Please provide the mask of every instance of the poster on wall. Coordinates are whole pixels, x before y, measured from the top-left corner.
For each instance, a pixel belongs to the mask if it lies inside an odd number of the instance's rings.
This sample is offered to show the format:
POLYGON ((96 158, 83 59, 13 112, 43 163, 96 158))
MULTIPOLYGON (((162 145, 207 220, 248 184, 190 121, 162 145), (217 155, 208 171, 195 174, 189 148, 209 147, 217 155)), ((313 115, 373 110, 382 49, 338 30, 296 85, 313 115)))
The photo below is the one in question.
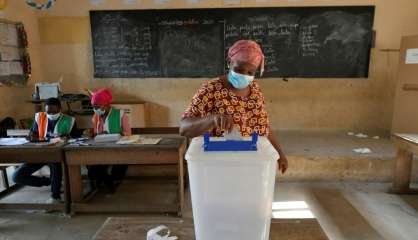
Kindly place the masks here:
POLYGON ((418 48, 413 48, 415 49, 408 49, 406 53, 406 64, 418 64, 418 48))

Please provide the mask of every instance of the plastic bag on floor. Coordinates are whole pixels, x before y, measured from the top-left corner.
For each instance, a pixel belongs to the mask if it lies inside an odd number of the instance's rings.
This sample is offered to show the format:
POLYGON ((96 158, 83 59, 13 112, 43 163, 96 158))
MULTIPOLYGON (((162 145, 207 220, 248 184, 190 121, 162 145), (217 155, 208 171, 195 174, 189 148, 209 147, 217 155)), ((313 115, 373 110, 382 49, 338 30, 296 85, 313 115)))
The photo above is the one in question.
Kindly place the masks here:
POLYGON ((147 240, 176 240, 179 238, 176 236, 170 236, 170 231, 167 226, 161 225, 152 229, 147 232, 147 240), (167 232, 165 236, 159 234, 163 234, 163 232, 167 232), (165 230, 167 231, 164 231, 165 230))

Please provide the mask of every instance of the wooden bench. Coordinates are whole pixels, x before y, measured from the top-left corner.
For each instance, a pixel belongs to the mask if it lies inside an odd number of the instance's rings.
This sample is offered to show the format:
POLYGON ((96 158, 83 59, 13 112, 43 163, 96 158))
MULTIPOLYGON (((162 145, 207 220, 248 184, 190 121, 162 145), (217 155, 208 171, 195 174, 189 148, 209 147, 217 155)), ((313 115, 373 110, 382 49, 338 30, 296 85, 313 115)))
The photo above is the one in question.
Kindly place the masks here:
POLYGON ((418 155, 418 134, 393 134, 392 138, 397 148, 397 153, 396 162, 393 181, 393 185, 390 192, 394 193, 405 194, 414 194, 418 193, 418 190, 410 188, 412 166, 413 154, 418 155))

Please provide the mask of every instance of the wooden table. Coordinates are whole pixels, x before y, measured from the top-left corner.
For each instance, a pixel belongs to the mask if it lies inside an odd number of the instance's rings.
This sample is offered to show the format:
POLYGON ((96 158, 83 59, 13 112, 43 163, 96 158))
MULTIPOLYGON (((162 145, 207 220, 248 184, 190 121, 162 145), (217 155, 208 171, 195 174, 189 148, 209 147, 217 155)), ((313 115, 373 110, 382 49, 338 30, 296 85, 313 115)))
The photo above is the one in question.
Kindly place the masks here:
POLYGON ((418 190, 410 189, 410 185, 412 166, 413 154, 418 155, 418 134, 393 134, 392 138, 397 148, 396 166, 395 167, 393 183, 392 189, 390 191, 394 193, 406 194, 409 193, 418 193, 418 190))
MULTIPOLYGON (((15 146, 0 146, 0 163, 42 163, 46 164, 53 163, 61 163, 63 170, 64 192, 64 200, 65 204, 42 204, 36 203, 20 204, 0 204, 0 209, 35 209, 58 210, 63 210, 68 214, 70 211, 70 201, 68 179, 68 173, 62 149, 64 143, 57 144, 52 146, 42 146, 30 143, 25 145, 15 146)), ((18 187, 16 184, 16 187, 12 188, 8 191, 3 193, 0 197, 4 197, 12 193, 18 187)))
MULTIPOLYGON (((177 236, 181 240, 195 240, 193 220, 191 219, 159 218, 115 217, 106 219, 107 220, 92 239, 97 240, 129 240, 133 239, 140 240, 146 240, 147 231, 160 225, 165 225, 170 229, 171 235, 177 236)), ((328 238, 324 232, 316 219, 272 219, 270 230, 270 240, 280 240, 284 239, 289 240, 328 240, 328 238)))
POLYGON ((76 212, 175 212, 182 216, 184 205, 184 156, 186 145, 186 139, 182 137, 162 137, 162 139, 157 145, 117 145, 113 143, 107 144, 96 144, 89 142, 93 145, 85 146, 80 146, 68 145, 64 147, 66 161, 68 165, 69 175, 70 189, 72 201, 72 210, 76 212), (174 205, 166 206, 157 205, 153 206, 137 206, 133 209, 121 206, 113 208, 111 206, 101 209, 97 207, 88 205, 83 193, 81 173, 81 165, 114 165, 116 164, 142 164, 151 165, 172 164, 178 165, 178 203, 174 205))

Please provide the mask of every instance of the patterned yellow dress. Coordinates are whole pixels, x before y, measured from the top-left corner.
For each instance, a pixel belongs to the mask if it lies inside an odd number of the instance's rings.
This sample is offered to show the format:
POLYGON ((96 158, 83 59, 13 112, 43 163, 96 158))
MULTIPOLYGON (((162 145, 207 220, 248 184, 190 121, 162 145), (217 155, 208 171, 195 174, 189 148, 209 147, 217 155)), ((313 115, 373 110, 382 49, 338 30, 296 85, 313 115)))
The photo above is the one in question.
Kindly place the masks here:
MULTIPOLYGON (((254 132, 258 132, 259 135, 263 136, 267 136, 270 130, 268 115, 265 109, 265 101, 257 81, 255 79, 250 85, 250 93, 249 97, 241 97, 234 94, 234 92, 229 89, 221 79, 216 79, 205 82, 193 97, 190 105, 183 114, 183 118, 188 117, 204 117, 213 114, 223 114, 232 116, 235 128, 238 128, 243 136, 249 136, 254 132)), ((223 130, 215 128, 210 135, 215 136, 222 136, 223 130)))

